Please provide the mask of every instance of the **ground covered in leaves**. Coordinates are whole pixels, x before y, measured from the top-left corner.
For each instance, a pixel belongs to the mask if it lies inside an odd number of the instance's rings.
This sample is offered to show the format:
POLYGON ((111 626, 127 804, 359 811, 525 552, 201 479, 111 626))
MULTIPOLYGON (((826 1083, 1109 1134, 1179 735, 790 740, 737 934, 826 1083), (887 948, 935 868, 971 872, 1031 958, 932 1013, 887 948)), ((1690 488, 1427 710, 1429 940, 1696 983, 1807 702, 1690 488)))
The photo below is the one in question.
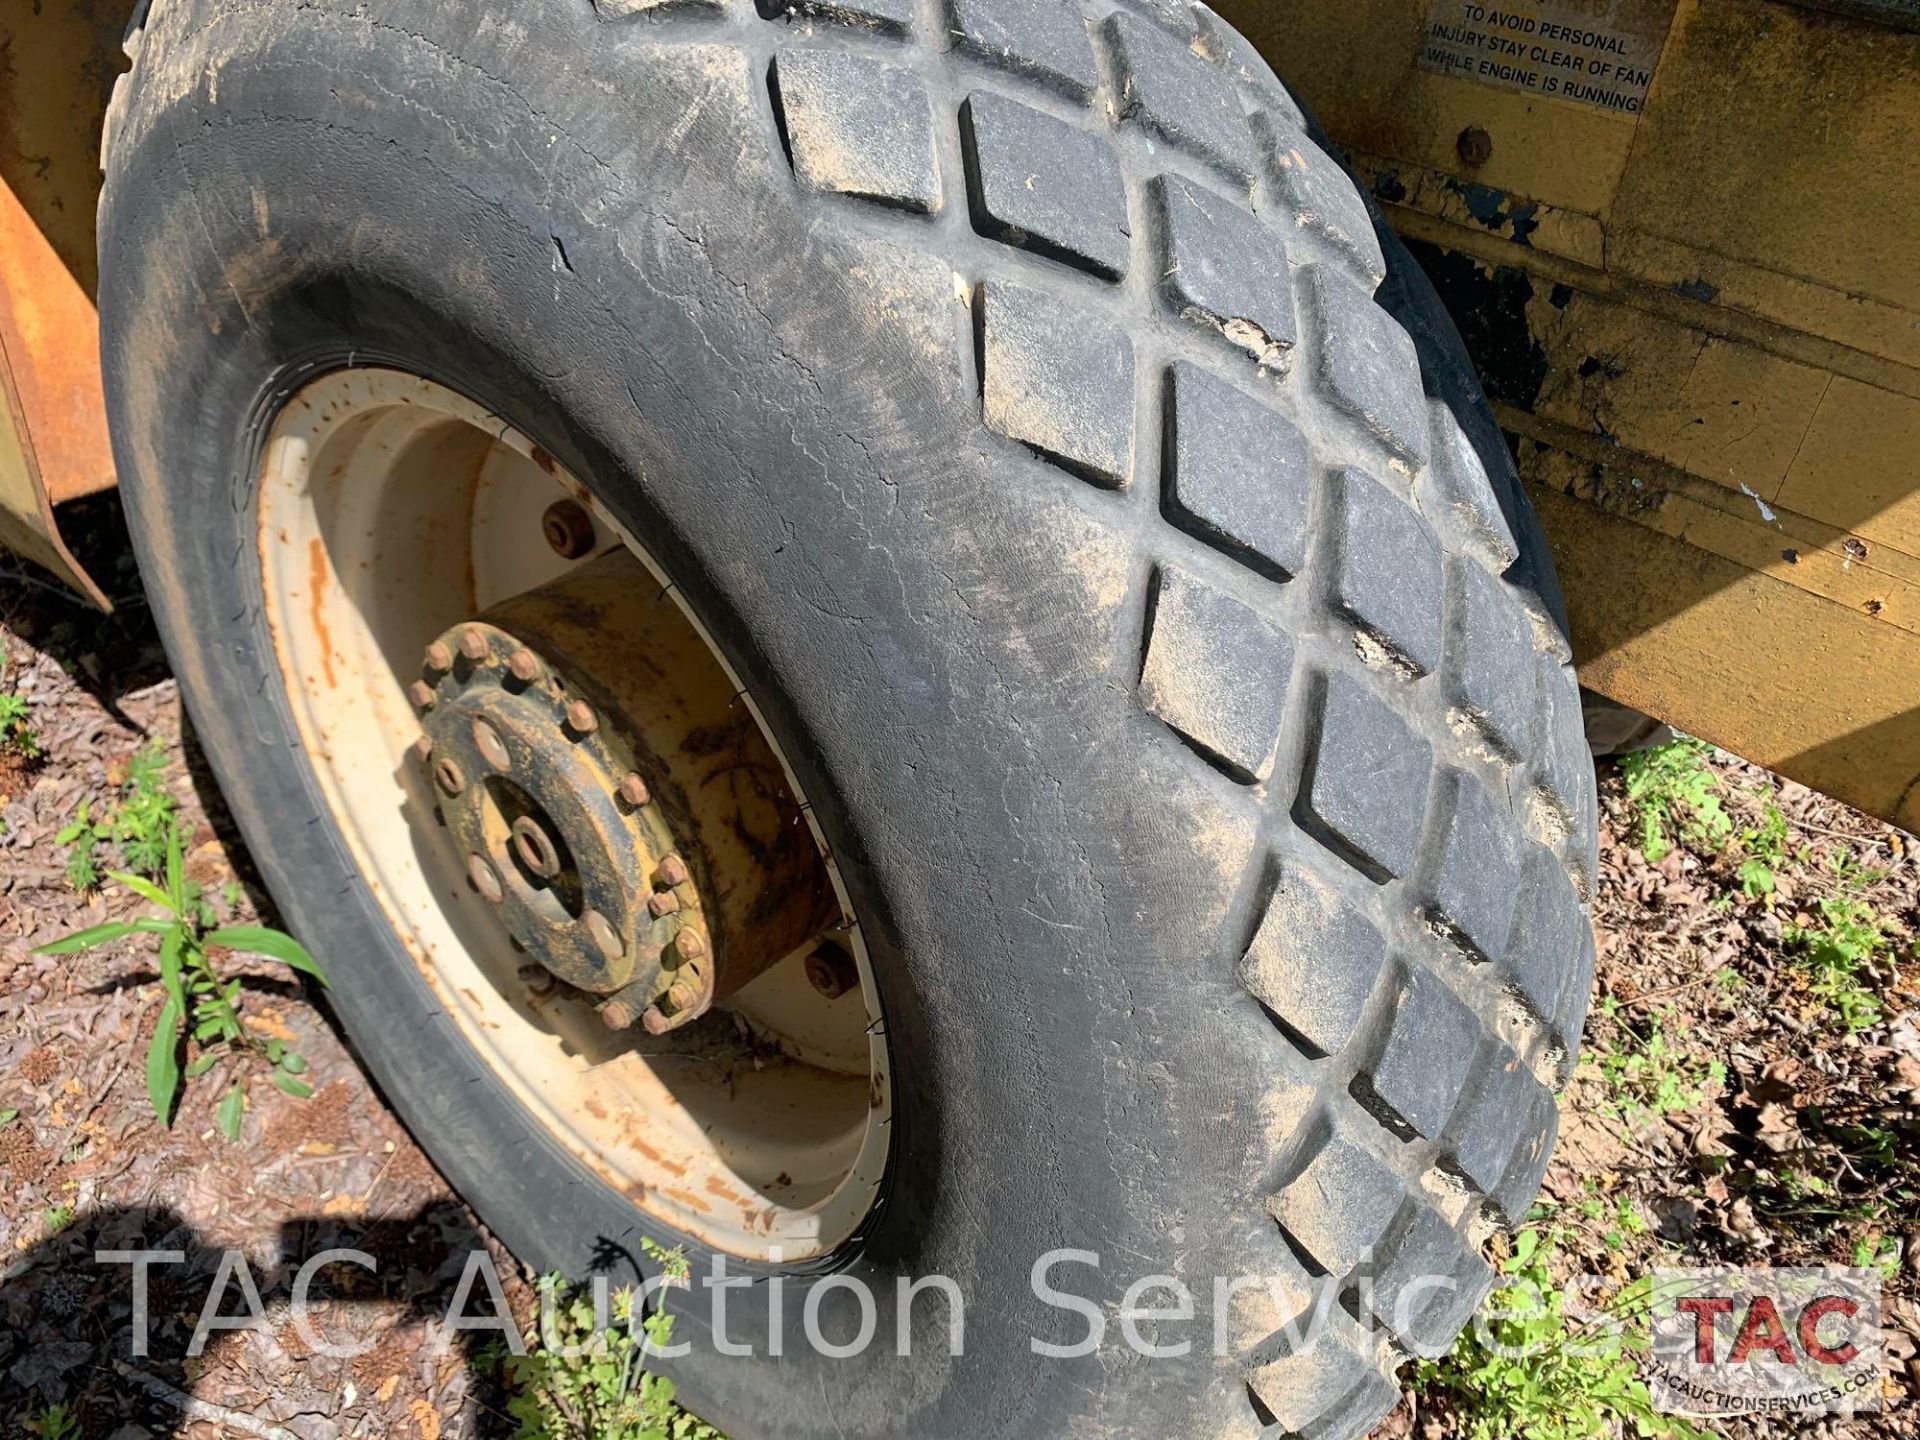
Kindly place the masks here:
MULTIPOLYGON (((523 1318, 532 1282, 493 1243, 379 1099, 315 991, 269 961, 227 955, 248 1032, 299 1052, 311 1098, 285 1093, 252 1054, 223 1053, 186 1081, 171 1129, 154 1118, 141 1067, 162 1004, 153 947, 138 936, 76 956, 33 955, 33 948, 82 927, 149 912, 148 902, 105 876, 141 843, 138 806, 172 803, 186 836, 186 869, 219 923, 274 923, 185 723, 131 571, 119 560, 120 615, 105 623, 0 556, 0 1183, 0 1419, 10 1435, 66 1411, 70 1437, 457 1436, 512 1433, 513 1377, 477 1346, 441 1345, 438 1328, 469 1252, 487 1246, 523 1318), (272 1333, 221 1331, 198 1358, 185 1351, 223 1249, 246 1254, 272 1333), (181 1251, 186 1262, 153 1271, 149 1353, 128 1356, 129 1272, 93 1262, 94 1251, 143 1247, 181 1251), (318 1285, 313 1336, 288 1323, 296 1265, 331 1245, 376 1255, 378 1275, 335 1267, 318 1285), (237 1140, 225 1137, 215 1106, 238 1086, 237 1140), (326 1346, 366 1347, 356 1358, 330 1357, 326 1346)), ((1598 993, 1542 1203, 1506 1267, 1550 1282, 1594 1272, 1623 1287, 1658 1264, 1840 1264, 1878 1267, 1885 1280, 1889 1356, 1881 1415, 1821 1423, 1815 1434, 1914 1435, 1920 1283, 1920 967, 1913 958, 1920 885, 1910 838, 1730 757, 1687 742, 1603 773, 1598 993)), ((1550 1341, 1540 1361, 1496 1363, 1464 1341, 1382 1427, 1382 1436, 1659 1434, 1662 1420, 1636 1423, 1631 1357, 1605 1373, 1564 1363, 1550 1341), (1575 1397, 1613 1396, 1585 1430, 1566 1429, 1575 1397)), ((1731 1423, 1717 1434, 1780 1433, 1731 1423)))

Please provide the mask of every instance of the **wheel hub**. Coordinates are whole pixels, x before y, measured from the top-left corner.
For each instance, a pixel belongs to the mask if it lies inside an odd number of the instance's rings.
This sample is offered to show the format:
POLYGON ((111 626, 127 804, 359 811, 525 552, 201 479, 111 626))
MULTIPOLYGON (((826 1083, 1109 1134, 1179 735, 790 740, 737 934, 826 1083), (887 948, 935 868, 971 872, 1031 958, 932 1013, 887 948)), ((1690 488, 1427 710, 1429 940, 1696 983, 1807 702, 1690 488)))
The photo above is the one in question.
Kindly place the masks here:
POLYGON ((601 1018, 618 1030, 640 1019, 655 1034, 685 1024, 777 962, 842 923, 839 911, 774 757, 723 675, 693 661, 701 644, 631 556, 619 551, 586 562, 563 577, 449 629, 427 646, 410 694, 425 731, 418 752, 431 779, 438 815, 461 853, 468 878, 518 948, 547 973, 598 999, 601 1018))
POLYGON ((618 723, 606 723, 554 661, 494 624, 481 620, 459 625, 430 647, 424 663, 431 701, 421 714, 441 817, 464 854, 475 889, 497 908, 508 935, 540 966, 578 989, 605 997, 635 989, 642 1011, 676 992, 687 1003, 670 1006, 673 1013, 704 1007, 713 996, 698 888, 675 852, 674 838, 635 770, 636 758, 618 723), (674 897, 672 906, 649 905, 649 890, 674 897))

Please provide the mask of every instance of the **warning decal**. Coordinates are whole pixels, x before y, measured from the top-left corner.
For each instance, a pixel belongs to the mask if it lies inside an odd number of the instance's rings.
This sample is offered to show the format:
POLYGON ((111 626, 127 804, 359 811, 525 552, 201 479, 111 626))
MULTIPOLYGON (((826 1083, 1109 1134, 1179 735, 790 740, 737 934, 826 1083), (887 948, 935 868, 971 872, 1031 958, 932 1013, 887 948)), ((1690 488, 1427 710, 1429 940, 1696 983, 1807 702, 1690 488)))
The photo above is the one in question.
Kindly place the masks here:
POLYGON ((1421 69, 1630 114, 1640 113, 1676 7, 1676 0, 1468 0, 1431 0, 1418 63, 1421 69))

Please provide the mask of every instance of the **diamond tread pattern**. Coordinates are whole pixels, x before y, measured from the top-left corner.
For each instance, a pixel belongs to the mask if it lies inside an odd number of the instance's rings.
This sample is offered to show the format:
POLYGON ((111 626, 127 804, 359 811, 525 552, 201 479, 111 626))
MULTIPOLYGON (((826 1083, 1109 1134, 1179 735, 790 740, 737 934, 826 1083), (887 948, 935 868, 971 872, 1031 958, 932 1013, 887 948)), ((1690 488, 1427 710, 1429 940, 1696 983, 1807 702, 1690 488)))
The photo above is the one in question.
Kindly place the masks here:
MULTIPOLYGON (((1204 6, 1177 0, 576 0, 607 23, 649 26, 659 43, 735 44, 765 61, 780 146, 815 222, 868 231, 884 215, 899 242, 948 264, 973 301, 982 433, 1056 464, 1071 482, 1148 494, 1149 541, 1162 556, 1139 600, 1143 642, 1126 684, 1167 739, 1238 784, 1269 839, 1250 884, 1260 898, 1245 933, 1221 939, 1249 999, 1272 1020, 1274 1095, 1314 1097, 1268 1167, 1246 1176, 1246 1206, 1278 1226, 1296 1300, 1245 1357, 1245 1396, 1265 1434, 1362 1437, 1397 1398, 1393 1372, 1410 1356, 1442 1354, 1492 1283, 1480 1241, 1523 1215, 1543 1176, 1592 975, 1593 943, 1584 903, 1594 864, 1595 803, 1570 658, 1535 595, 1505 578, 1518 553, 1481 462, 1447 407, 1422 395, 1416 342, 1372 297, 1387 269, 1361 197, 1254 48, 1204 6), (1317 1345, 1294 1350, 1295 1323, 1320 1308, 1332 1317, 1317 1345), (1194 551, 1230 562, 1195 568, 1194 551)), ((120 77, 103 140, 111 146, 128 87, 120 77)))

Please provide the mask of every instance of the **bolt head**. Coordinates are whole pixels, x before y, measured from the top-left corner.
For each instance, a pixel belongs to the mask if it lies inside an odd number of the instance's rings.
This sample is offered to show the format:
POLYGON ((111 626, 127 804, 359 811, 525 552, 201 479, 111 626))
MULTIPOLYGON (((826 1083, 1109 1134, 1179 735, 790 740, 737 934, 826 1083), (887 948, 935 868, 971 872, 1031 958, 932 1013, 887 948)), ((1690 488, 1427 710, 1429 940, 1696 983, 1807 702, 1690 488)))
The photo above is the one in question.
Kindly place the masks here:
POLYGON ((804 963, 805 972, 810 983, 819 994, 830 1000, 840 998, 858 985, 858 973, 849 956, 835 948, 822 945, 808 955, 804 963))
POLYGON ((592 553, 596 542, 596 533, 592 518, 584 507, 576 501, 569 499, 556 502, 543 513, 542 532, 555 553, 568 560, 581 559, 592 553))
POLYGON ((538 995, 548 994, 554 990, 556 985, 556 977, 543 966, 531 963, 522 965, 517 970, 517 977, 529 990, 538 995))
POLYGON ((576 700, 568 705, 565 713, 566 723, 571 730, 583 735, 592 733, 598 728, 598 719, 592 708, 583 701, 576 700))
POLYGON ((616 999, 608 1002, 599 1009, 600 1017, 607 1028, 616 1031, 627 1029, 640 1017, 633 1006, 628 1002, 616 999))
POLYGON ((648 900, 649 913, 656 918, 663 917, 677 912, 680 908, 680 902, 677 896, 668 890, 651 895, 648 900))
POLYGON ((453 653, 443 641, 436 640, 427 647, 424 658, 426 667, 433 671, 445 671, 450 669, 453 663, 453 653))
POLYGON ((695 959, 707 953, 707 940, 699 930, 689 927, 683 927, 676 936, 675 945, 678 952, 684 959, 695 959))
POLYGON ((485 661, 491 652, 486 634, 477 629, 468 628, 462 632, 459 639, 460 653, 471 662, 478 663, 485 661))
POLYGON ((410 702, 417 710, 429 710, 435 703, 437 696, 434 687, 423 681, 414 681, 408 686, 407 695, 410 702))
POLYGON ((501 903, 504 897, 504 889, 497 871, 489 860, 477 852, 469 856, 467 869, 469 878, 482 897, 494 904, 501 903))
POLYGON ((416 739, 411 748, 411 752, 417 760, 424 763, 430 759, 434 749, 432 738, 424 734, 416 739))
POLYGON ((1485 128, 1475 125, 1463 130, 1457 140, 1457 151, 1462 161, 1469 166, 1477 168, 1484 165, 1490 160, 1494 149, 1491 135, 1485 128))
POLYGON ((531 684, 541 676, 542 666, 537 656, 530 650, 522 648, 514 651, 509 657, 508 668, 511 675, 521 683, 531 684))
POLYGON ((644 780, 637 773, 630 773, 621 780, 618 789, 619 798, 629 805, 639 807, 646 805, 650 799, 650 792, 644 780))
POLYGON ((625 947, 618 933, 606 916, 597 910, 588 912, 584 919, 590 937, 603 956, 610 961, 617 961, 625 954, 625 947))
POLYGON ((670 886, 678 885, 686 882, 689 877, 687 866, 682 858, 674 854, 668 854, 660 863, 658 870, 658 877, 661 883, 670 886))
POLYGON ((459 765, 450 758, 442 758, 434 768, 435 781, 448 796, 458 796, 466 788, 466 779, 459 765))
POLYGON ((648 1034, 656 1036, 664 1034, 674 1028, 674 1022, 657 1004, 648 1008, 641 1017, 643 1027, 648 1034))
POLYGON ((677 1012, 688 1010, 695 1006, 699 999, 699 988, 688 980, 675 981, 665 997, 668 1004, 677 1012))

